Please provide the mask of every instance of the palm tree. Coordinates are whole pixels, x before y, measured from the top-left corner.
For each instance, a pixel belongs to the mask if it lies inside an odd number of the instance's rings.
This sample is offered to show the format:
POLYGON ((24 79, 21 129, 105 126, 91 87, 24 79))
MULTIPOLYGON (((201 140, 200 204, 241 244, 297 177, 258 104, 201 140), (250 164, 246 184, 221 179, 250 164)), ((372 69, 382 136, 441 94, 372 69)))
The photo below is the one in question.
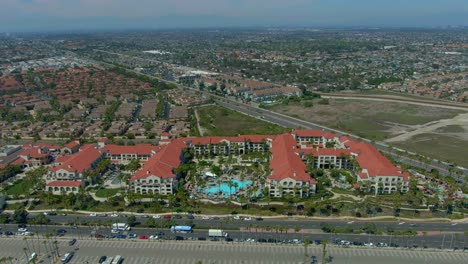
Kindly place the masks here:
POLYGON ((326 259, 327 250, 326 249, 327 245, 327 241, 325 240, 324 240, 321 242, 322 246, 322 263, 326 263, 327 262, 326 259))

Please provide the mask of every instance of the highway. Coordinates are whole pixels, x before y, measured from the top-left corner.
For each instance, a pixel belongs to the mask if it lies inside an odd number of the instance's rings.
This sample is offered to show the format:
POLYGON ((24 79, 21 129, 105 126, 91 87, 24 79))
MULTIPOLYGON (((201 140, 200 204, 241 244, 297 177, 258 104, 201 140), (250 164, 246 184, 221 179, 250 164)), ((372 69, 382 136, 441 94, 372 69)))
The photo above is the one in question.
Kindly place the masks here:
MULTIPOLYGON (((425 222, 410 221, 406 222, 384 221, 349 221, 337 220, 333 219, 319 220, 309 219, 305 220, 302 218, 270 219, 266 218, 260 221, 254 219, 250 221, 242 220, 235 220, 231 217, 220 217, 219 220, 213 219, 205 220, 200 216, 195 215, 195 220, 187 219, 186 216, 182 216, 182 219, 171 219, 179 224, 184 224, 189 223, 195 225, 196 228, 227 228, 231 229, 244 227, 245 228, 252 226, 268 226, 272 227, 276 226, 285 227, 292 229, 296 228, 317 230, 321 229, 320 223, 325 222, 336 227, 344 227, 350 225, 356 228, 364 225, 367 223, 374 223, 380 229, 386 230, 391 229, 397 231, 404 231, 411 230, 418 231, 457 232, 463 232, 468 230, 468 222, 457 223, 425 222)), ((124 216, 114 217, 101 217, 99 216, 93 217, 86 215, 58 215, 48 217, 52 223, 60 225, 66 225, 72 223, 82 224, 94 222, 103 222, 108 221, 113 223, 122 222, 126 223, 128 219, 124 216)), ((150 218, 136 216, 138 222, 144 223, 150 218)), ((154 219, 157 224, 166 220, 164 219, 154 219)), ((31 213, 29 217, 33 217, 37 213, 31 213)))
MULTIPOLYGON (((411 236, 367 235, 369 234, 343 234, 313 233, 301 231, 278 232, 252 228, 253 229, 243 231, 223 229, 235 243, 245 242, 248 238, 256 240, 262 239, 274 241, 278 243, 294 244, 291 241, 295 239, 303 241, 307 239, 315 243, 326 240, 332 242, 338 239, 352 242, 371 243, 377 246, 377 243, 395 244, 399 248, 409 248, 457 249, 462 250, 468 246, 468 236, 462 233, 434 234, 411 236)), ((28 231, 35 233, 29 238, 46 238, 47 234, 56 239, 67 239, 74 238, 86 240, 96 240, 93 234, 99 234, 104 236, 111 235, 111 228, 102 226, 79 226, 75 228, 68 226, 34 225, 27 225, 28 231), (63 237, 56 236, 58 229, 63 229, 67 231, 63 237)), ((125 235, 131 234, 151 236, 163 232, 162 238, 165 240, 175 240, 176 236, 182 237, 186 240, 204 238, 204 240, 210 240, 207 229, 194 229, 194 233, 171 233, 169 228, 157 228, 132 228, 132 230, 121 232, 125 235)), ((7 225, 2 228, 4 233, 8 231, 16 233, 18 228, 17 225, 7 225)), ((121 240, 131 240, 128 238, 123 239, 113 238, 104 238, 104 240, 118 241, 121 240)), ((19 235, 14 235, 9 238, 20 237, 24 237, 19 235)), ((222 229, 218 226, 212 226, 213 228, 222 229)), ((4 234, 2 237, 7 238, 4 234)))

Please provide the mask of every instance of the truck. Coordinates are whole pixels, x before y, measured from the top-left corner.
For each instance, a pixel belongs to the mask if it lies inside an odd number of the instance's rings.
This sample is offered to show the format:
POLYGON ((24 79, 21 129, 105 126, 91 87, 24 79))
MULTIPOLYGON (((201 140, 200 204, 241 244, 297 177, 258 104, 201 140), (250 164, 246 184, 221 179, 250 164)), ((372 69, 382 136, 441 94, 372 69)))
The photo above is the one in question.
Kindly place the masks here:
POLYGON ((193 232, 192 227, 190 226, 171 226, 170 230, 172 231, 170 232, 177 233, 177 232, 184 233, 189 233, 193 232))
POLYGON ((208 236, 211 237, 226 237, 226 238, 228 237, 228 233, 227 233, 220 229, 209 229, 208 232, 208 236))
POLYGON ((112 225, 112 230, 119 231, 130 231, 131 229, 131 228, 128 224, 124 223, 115 223, 113 224, 112 225))

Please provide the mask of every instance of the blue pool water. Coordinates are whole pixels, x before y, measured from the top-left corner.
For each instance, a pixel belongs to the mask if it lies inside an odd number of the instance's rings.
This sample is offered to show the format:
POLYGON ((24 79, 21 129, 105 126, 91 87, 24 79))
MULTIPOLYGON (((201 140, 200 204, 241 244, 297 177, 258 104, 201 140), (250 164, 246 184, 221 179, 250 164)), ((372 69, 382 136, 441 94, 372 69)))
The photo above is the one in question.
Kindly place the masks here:
POLYGON ((218 192, 222 192, 224 197, 228 198, 230 194, 235 194, 238 189, 242 189, 246 188, 247 185, 251 185, 254 183, 250 180, 243 181, 235 180, 236 179, 230 181, 233 183, 237 183, 237 187, 231 186, 230 188, 229 184, 225 183, 211 187, 207 187, 202 191, 206 194, 211 195, 218 193, 218 192))

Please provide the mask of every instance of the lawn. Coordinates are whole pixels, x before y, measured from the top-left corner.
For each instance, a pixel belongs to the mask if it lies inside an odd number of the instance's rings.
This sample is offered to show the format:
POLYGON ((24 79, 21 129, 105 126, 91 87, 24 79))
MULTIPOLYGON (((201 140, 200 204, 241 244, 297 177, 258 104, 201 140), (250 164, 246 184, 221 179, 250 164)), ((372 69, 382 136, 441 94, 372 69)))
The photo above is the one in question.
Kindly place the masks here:
POLYGON ((205 106, 197 109, 200 120, 199 123, 204 132, 204 136, 235 136, 241 134, 247 135, 250 134, 280 134, 288 131, 289 130, 280 126, 263 121, 219 106, 205 106))
POLYGON ((468 167, 468 160, 466 157, 466 151, 468 148, 468 141, 463 140, 456 137, 451 136, 447 135, 433 134, 425 133, 427 134, 423 134, 417 135, 408 140, 404 142, 400 142, 392 143, 397 147, 416 152, 420 154, 429 156, 437 159, 443 161, 449 160, 463 166, 468 167))
POLYGON ((10 186, 5 190, 8 195, 23 195, 30 191, 34 186, 33 182, 21 179, 21 180, 16 181, 12 186, 10 186))
POLYGON ((101 188, 96 192, 96 196, 102 198, 106 198, 111 197, 117 194, 120 190, 120 188, 114 189, 104 189, 101 188))

